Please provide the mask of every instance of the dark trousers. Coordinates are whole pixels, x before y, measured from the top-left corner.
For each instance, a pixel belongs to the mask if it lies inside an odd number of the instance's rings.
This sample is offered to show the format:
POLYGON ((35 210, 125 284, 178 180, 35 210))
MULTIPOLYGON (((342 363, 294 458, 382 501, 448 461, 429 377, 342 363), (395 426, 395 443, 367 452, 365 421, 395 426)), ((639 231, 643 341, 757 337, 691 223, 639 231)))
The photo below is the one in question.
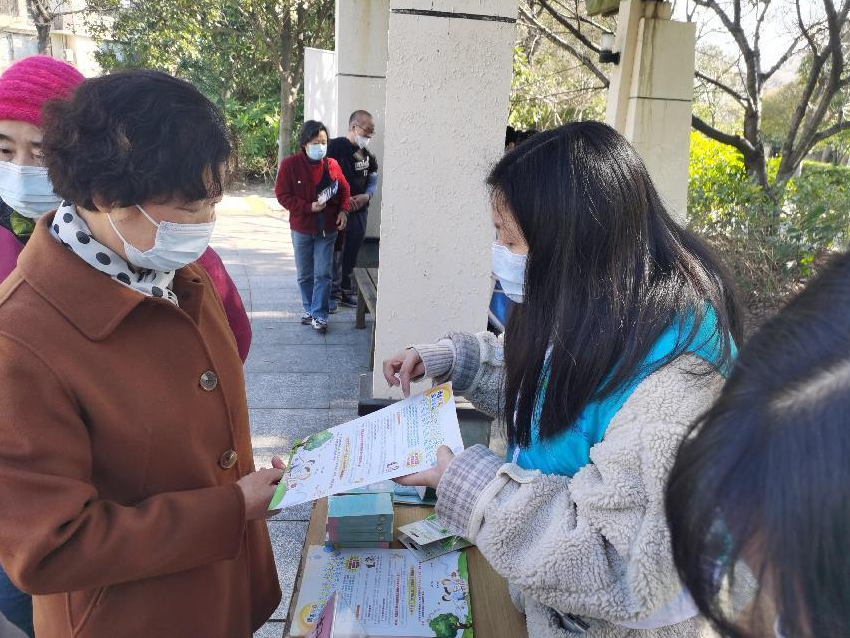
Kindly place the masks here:
POLYGON ((353 269, 356 267, 359 251, 364 241, 368 217, 368 209, 350 213, 348 223, 345 230, 345 235, 344 246, 342 252, 342 270, 340 284, 342 290, 350 293, 354 290, 352 284, 352 277, 353 269))

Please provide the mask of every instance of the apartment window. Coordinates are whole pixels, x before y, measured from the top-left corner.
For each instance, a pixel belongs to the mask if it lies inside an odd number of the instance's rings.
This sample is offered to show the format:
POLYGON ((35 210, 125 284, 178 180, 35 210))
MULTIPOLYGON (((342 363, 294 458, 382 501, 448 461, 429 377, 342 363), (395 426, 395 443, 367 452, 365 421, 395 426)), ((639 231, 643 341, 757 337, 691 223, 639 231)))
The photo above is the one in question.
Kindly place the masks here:
POLYGON ((12 43, 13 59, 18 60, 38 53, 38 46, 37 37, 23 34, 12 34, 12 43))

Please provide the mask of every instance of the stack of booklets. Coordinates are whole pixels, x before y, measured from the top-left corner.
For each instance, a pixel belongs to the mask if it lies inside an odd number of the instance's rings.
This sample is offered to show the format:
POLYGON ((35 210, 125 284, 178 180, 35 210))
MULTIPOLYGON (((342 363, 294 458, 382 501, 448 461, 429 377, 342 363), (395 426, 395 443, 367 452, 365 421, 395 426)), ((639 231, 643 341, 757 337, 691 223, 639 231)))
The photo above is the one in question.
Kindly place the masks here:
POLYGON ((363 487, 352 488, 343 494, 382 493, 388 493, 392 495, 394 504, 425 506, 429 506, 433 507, 436 503, 436 491, 432 488, 422 489, 411 486, 403 486, 391 480, 377 482, 363 487))
POLYGON ((366 493, 362 494, 346 494, 328 497, 327 539, 327 544, 337 548, 388 548, 393 538, 394 523, 392 494, 384 493, 366 493))

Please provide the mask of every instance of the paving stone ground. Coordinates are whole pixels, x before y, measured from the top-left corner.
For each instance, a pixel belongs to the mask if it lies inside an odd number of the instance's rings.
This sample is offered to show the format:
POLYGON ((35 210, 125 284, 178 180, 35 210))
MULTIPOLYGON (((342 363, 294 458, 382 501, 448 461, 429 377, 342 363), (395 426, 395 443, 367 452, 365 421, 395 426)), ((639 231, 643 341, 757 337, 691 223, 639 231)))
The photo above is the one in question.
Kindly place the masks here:
MULTIPOLYGON (((257 467, 269 466, 271 455, 289 450, 293 440, 356 417, 360 374, 368 371, 370 330, 355 329, 355 310, 342 308, 330 318, 329 333, 321 335, 299 322, 301 310, 290 230, 284 214, 271 197, 238 194, 226 198, 219 207, 217 224, 212 243, 238 288, 251 320, 253 341, 245 369, 253 448, 257 467)), ((309 506, 299 506, 283 511, 268 523, 284 599, 269 622, 255 634, 255 638, 281 638, 309 516, 309 506)))

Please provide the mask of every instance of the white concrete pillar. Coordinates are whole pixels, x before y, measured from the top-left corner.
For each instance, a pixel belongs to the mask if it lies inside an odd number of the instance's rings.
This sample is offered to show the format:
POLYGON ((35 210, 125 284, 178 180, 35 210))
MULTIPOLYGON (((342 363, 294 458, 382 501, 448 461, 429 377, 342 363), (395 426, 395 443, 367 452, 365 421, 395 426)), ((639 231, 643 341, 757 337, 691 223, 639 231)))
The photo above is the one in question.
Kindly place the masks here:
POLYGON ((490 245, 494 238, 484 180, 490 167, 502 155, 509 105, 517 0, 390 0, 389 59, 387 70, 383 199, 373 396, 384 398, 399 396, 383 379, 380 362, 396 350, 417 342, 431 341, 447 330, 479 331, 485 328, 490 290, 490 245))
MULTIPOLYGON (((346 135, 348 128, 348 120, 351 113, 359 109, 367 110, 374 116, 376 133, 368 149, 378 157, 379 168, 384 168, 385 110, 386 99, 387 37, 389 18, 389 0, 337 0, 336 5, 335 34, 336 49, 337 109, 336 116, 337 128, 336 135, 346 135)), ((367 237, 379 237, 383 171, 381 169, 377 194, 370 204, 367 237)))
POLYGON ((695 24, 670 20, 671 8, 670 3, 639 0, 624 0, 620 5, 615 49, 621 53, 620 64, 612 68, 606 115, 606 121, 626 136, 639 152, 668 207, 677 220, 684 222, 686 217, 689 147, 691 121, 695 51, 695 24))
MULTIPOLYGON (((337 103, 336 58, 335 52, 305 46, 304 69, 304 120, 317 120, 323 122, 328 129, 331 136, 335 136, 338 128, 337 123, 337 103)), ((294 125, 300 127, 300 122, 294 125)))

